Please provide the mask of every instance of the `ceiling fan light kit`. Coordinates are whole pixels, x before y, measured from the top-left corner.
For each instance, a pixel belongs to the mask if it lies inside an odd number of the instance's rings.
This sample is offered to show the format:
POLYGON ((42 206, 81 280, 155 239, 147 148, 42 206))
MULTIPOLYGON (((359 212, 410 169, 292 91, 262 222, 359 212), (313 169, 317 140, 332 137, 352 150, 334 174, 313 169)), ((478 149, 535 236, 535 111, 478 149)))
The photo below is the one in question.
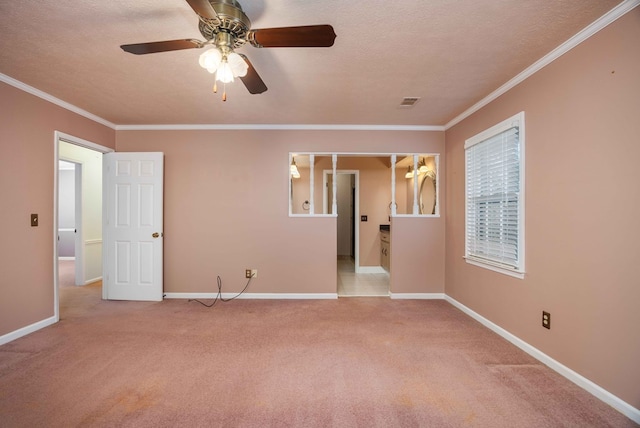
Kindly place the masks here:
MULTIPOLYGON (((248 43, 257 48, 288 47, 328 47, 333 46, 336 36, 332 25, 317 25, 261 29, 251 30, 251 22, 242 9, 241 5, 235 0, 186 0, 199 18, 199 29, 206 41, 187 39, 120 45, 124 51, 137 55, 195 48, 212 47, 199 56, 199 65, 215 75, 214 92, 217 92, 217 80, 225 85, 239 78, 251 94, 259 94, 266 91, 267 87, 247 57, 234 51, 248 43)), ((226 90, 221 98, 226 102, 226 90)))

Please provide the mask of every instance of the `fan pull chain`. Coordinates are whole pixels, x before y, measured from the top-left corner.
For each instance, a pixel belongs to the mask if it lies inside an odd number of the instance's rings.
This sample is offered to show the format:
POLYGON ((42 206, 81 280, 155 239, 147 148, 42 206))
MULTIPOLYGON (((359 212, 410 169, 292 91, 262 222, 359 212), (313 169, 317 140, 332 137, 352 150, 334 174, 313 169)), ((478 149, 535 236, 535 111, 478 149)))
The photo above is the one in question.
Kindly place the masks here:
MULTIPOLYGON (((223 82, 223 91, 222 100, 225 101, 227 100, 226 91, 226 84, 227 83, 223 82)), ((217 80, 215 80, 214 83, 213 88, 213 92, 216 93, 217 93, 218 90, 217 85, 217 80)))

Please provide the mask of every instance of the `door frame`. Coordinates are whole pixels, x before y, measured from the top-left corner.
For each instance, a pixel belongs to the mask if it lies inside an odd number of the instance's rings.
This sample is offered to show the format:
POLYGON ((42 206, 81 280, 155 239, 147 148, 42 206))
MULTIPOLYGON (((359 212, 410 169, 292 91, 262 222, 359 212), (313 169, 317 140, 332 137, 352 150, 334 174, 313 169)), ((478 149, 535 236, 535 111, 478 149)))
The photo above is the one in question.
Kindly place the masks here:
MULTIPOLYGON (((59 221, 58 223, 58 211, 59 203, 58 192, 59 170, 59 143, 64 142, 86 148, 103 154, 113 152, 113 149, 58 131, 54 131, 54 169, 53 192, 54 205, 53 208, 53 271, 54 297, 54 318, 56 323, 60 320, 59 299, 59 283, 58 260, 58 249, 57 242, 59 221)), ((78 219, 76 219, 77 231, 76 240, 81 238, 81 234, 82 221, 80 217, 80 224, 78 224, 78 219)), ((103 205, 104 203, 104 194, 103 196, 103 205)))
MULTIPOLYGON (((336 175, 341 174, 355 175, 355 188, 354 209, 354 256, 355 272, 360 274, 359 241, 359 234, 360 222, 358 221, 359 217, 359 197, 360 193, 359 184, 359 170, 346 170, 336 169, 336 175)), ((327 201, 328 191, 328 176, 333 174, 333 170, 323 170, 323 213, 328 214, 328 205, 327 201)), ((336 249, 336 259, 337 257, 337 247, 336 249)))

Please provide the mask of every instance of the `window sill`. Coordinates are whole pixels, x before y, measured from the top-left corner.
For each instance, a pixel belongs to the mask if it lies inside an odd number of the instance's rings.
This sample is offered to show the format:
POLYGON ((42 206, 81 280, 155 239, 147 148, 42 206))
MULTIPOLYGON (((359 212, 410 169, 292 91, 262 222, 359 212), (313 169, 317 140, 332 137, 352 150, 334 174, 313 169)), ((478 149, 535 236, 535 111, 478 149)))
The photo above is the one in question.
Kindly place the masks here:
POLYGON ((394 214, 396 215, 391 215, 391 217, 406 218, 439 218, 441 214, 394 214))
POLYGON ((498 265, 494 264, 478 259, 470 257, 464 257, 465 261, 469 264, 483 268, 506 275, 520 279, 524 279, 525 272, 521 271, 518 271, 514 269, 505 268, 498 265))

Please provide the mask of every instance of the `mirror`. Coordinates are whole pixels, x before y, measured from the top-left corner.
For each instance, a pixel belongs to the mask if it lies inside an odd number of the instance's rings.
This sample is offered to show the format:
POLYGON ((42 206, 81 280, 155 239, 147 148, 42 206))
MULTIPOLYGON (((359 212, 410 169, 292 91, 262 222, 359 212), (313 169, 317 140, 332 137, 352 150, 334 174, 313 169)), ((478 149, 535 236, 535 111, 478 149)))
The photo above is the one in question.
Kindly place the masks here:
POLYGON ((421 178, 419 193, 419 214, 423 215, 426 214, 435 214, 436 206, 436 180, 435 173, 427 173, 421 178))
POLYGON ((437 155, 429 154, 398 154, 396 157, 396 162, 395 199, 397 204, 396 211, 396 215, 435 215, 437 210, 437 189, 436 185, 437 169, 437 155))

